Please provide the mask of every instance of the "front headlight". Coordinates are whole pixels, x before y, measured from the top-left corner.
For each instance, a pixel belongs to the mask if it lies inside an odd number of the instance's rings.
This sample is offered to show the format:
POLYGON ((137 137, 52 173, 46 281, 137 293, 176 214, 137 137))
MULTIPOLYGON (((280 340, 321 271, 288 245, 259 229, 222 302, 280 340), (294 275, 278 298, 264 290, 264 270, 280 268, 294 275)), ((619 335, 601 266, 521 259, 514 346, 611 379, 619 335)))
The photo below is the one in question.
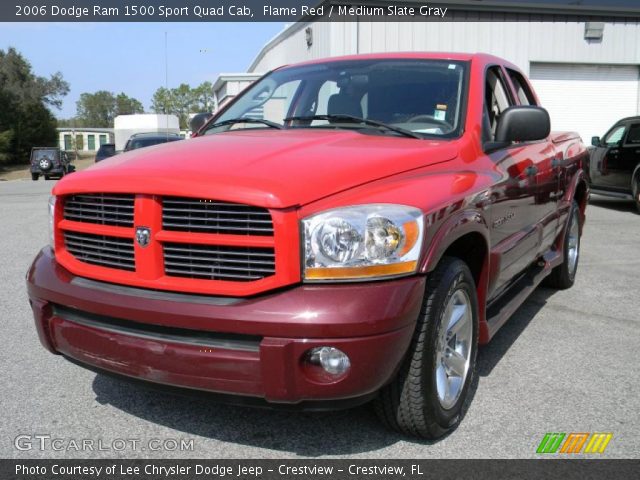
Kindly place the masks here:
POLYGON ((380 278, 408 274, 416 271, 422 244, 423 230, 423 218, 420 210, 412 207, 388 204, 372 204, 340 208, 323 212, 302 220, 304 232, 304 278, 308 281, 317 281, 380 278))
POLYGON ((48 207, 49 217, 49 239, 51 247, 55 250, 55 234, 54 227, 55 213, 56 197, 52 195, 49 199, 48 207))

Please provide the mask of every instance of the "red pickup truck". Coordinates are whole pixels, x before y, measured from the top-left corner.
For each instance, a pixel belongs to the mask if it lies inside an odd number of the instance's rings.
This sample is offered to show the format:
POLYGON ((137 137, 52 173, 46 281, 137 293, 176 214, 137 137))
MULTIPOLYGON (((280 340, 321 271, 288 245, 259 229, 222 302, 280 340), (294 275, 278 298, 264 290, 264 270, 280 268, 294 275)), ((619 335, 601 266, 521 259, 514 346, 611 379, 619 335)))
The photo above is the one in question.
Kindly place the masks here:
POLYGON ((437 438, 456 426, 462 417, 474 373, 478 345, 488 341, 543 279, 555 288, 570 288, 575 278, 588 189, 582 167, 588 152, 574 133, 550 133, 550 119, 521 70, 504 60, 483 54, 405 53, 342 57, 278 68, 254 83, 199 129, 195 139, 118 155, 57 182, 50 203, 51 244, 38 254, 27 275, 28 292, 40 340, 47 349, 85 367, 167 386, 208 391, 221 400, 315 409, 348 407, 373 400, 380 417, 389 427, 420 437, 437 438))

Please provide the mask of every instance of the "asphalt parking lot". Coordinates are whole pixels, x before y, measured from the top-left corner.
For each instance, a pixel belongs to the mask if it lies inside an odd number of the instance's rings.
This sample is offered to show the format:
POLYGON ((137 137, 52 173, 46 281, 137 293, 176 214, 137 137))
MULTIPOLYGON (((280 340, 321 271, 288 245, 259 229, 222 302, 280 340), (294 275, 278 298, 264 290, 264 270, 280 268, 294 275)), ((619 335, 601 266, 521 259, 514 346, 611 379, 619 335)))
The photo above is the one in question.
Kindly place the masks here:
POLYGON ((45 351, 38 342, 26 296, 24 276, 33 257, 47 241, 47 199, 54 182, 0 181, 0 311, 1 327, 0 374, 2 417, 0 424, 0 458, 74 457, 78 458, 111 457, 277 458, 296 457, 419 458, 499 458, 532 457, 545 432, 613 432, 605 457, 640 458, 640 287, 640 218, 630 203, 593 197, 589 206, 576 285, 568 291, 556 292, 540 287, 486 348, 480 349, 477 386, 469 412, 456 432, 435 443, 411 440, 381 428, 369 407, 333 413, 293 413, 224 406, 202 399, 171 396, 87 371, 45 351), (63 448, 84 439, 103 440, 103 447, 119 448, 118 439, 138 440, 137 450, 67 451, 40 450, 37 441, 30 450, 18 450, 13 443, 19 435, 46 435, 63 440, 63 448), (193 439, 192 451, 153 451, 146 447, 154 439, 193 439))

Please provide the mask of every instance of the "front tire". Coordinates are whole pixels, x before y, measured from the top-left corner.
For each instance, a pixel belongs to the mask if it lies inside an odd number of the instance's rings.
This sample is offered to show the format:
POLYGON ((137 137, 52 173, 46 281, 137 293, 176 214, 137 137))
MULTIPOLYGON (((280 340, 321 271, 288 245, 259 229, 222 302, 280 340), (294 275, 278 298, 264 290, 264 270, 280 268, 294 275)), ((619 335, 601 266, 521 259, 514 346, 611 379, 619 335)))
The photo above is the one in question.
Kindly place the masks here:
POLYGON ((581 228, 580 221, 580 211, 577 203, 574 199, 570 212, 563 243, 563 252, 564 260, 562 264, 554 268, 546 280, 546 285, 552 288, 561 289, 567 289, 573 286, 578 267, 580 248, 580 232, 581 228))
POLYGON ((478 333, 478 304, 474 279, 467 265, 459 259, 445 256, 428 278, 423 306, 409 350, 395 379, 381 391, 374 404, 378 416, 388 427, 415 437, 434 439, 446 434, 458 425, 466 409, 469 389, 475 373, 478 333))

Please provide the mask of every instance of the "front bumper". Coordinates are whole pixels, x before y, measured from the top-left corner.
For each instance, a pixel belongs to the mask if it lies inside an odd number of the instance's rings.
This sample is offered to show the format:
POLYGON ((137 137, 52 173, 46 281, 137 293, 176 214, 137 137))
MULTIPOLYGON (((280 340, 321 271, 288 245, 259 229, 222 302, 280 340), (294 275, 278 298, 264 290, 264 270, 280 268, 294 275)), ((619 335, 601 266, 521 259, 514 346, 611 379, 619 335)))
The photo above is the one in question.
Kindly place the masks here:
POLYGON ((408 348, 421 307, 426 278, 417 276, 392 281, 333 285, 301 285, 251 298, 232 298, 181 294, 133 288, 93 281, 75 276, 56 262, 51 249, 47 247, 38 254, 27 275, 28 292, 40 341, 49 350, 91 367, 160 384, 257 398, 276 403, 292 403, 363 398, 375 392, 392 378, 408 348), (305 354, 311 348, 325 345, 337 347, 350 357, 351 367, 346 376, 336 379, 320 375, 305 363, 305 354))

